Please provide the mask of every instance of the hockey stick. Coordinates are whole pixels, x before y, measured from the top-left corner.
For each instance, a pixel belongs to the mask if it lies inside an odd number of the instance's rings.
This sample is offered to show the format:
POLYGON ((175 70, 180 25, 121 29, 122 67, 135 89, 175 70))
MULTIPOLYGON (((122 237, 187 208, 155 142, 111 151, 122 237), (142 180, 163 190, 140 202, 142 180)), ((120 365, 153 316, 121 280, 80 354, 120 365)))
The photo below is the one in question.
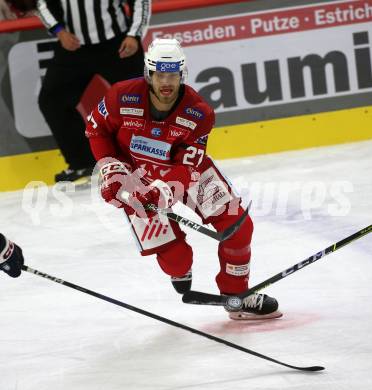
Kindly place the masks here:
MULTIPOLYGON (((169 219, 186 226, 192 229, 210 237, 220 242, 225 240, 232 236, 240 227, 244 221, 249 212, 252 202, 250 201, 247 208, 237 221, 223 231, 219 232, 214 231, 203 226, 186 218, 174 213, 168 209, 162 209, 153 204, 147 204, 144 209, 156 212, 165 216, 169 219)), ((120 196, 124 201, 128 201, 131 193, 124 191, 122 191, 120 196)))
POLYGON ((216 232, 186 218, 169 211, 165 209, 161 209, 154 205, 148 205, 147 209, 155 211, 180 224, 182 224, 192 229, 210 237, 220 242, 225 240, 232 236, 240 227, 244 221, 249 212, 251 201, 247 208, 237 221, 224 230, 220 232, 216 232))
POLYGON ((225 340, 182 324, 144 310, 128 304, 109 297, 93 291, 74 284, 55 277, 31 268, 23 264, 22 269, 23 270, 41 277, 66 286, 84 293, 88 294, 97 298, 116 305, 162 322, 167 324, 193 333, 238 350, 286 367, 302 371, 319 371, 324 370, 324 367, 319 366, 301 367, 290 365, 262 354, 225 340))
POLYGON ((237 311, 241 309, 243 305, 243 299, 256 292, 271 285, 276 282, 313 263, 331 253, 372 232, 372 225, 371 225, 341 240, 319 252, 279 273, 271 277, 242 293, 236 296, 224 296, 200 292, 191 290, 183 295, 182 299, 184 303, 197 304, 224 306, 230 310, 234 310, 237 311))

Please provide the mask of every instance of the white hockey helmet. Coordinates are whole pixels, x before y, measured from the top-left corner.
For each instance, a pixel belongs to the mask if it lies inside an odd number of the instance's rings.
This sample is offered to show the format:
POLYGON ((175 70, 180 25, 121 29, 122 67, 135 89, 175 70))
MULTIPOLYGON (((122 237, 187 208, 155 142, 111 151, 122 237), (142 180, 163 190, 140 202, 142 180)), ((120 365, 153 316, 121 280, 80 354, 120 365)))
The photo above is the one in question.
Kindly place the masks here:
POLYGON ((181 72, 181 82, 184 83, 187 75, 186 60, 184 53, 179 42, 175 39, 161 39, 157 38, 149 45, 148 50, 145 54, 145 67, 144 74, 147 81, 151 82, 150 72, 181 72))

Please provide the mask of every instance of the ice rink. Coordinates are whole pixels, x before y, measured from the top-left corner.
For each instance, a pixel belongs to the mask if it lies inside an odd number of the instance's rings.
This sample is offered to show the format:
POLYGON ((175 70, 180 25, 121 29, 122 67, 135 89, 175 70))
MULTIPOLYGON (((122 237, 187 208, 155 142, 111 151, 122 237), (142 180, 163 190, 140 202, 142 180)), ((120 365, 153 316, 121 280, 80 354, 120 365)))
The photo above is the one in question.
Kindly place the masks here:
MULTIPOLYGON (((0 194, 0 231, 23 247, 27 265, 63 279, 294 365, 323 365, 327 370, 317 373, 301 373, 266 361, 160 322, 28 273, 14 280, 2 273, 0 279, 0 390, 228 390, 232 389, 371 390, 372 384, 372 233, 269 287, 265 292, 277 298, 284 316, 280 319, 263 322, 236 322, 229 320, 223 308, 183 304, 173 289, 168 277, 161 272, 154 258, 139 256, 121 212, 106 204, 88 190, 61 193, 49 187, 39 190, 0 194)), ((255 226, 252 248, 251 285, 258 283, 372 223, 372 141, 224 161, 218 164, 233 182, 247 204, 249 199, 253 200, 251 213, 255 226)), ((193 289, 217 293, 214 277, 218 270, 217 241, 188 230, 188 241, 194 248, 193 289)), ((198 220, 190 210, 176 206, 176 212, 198 220)))

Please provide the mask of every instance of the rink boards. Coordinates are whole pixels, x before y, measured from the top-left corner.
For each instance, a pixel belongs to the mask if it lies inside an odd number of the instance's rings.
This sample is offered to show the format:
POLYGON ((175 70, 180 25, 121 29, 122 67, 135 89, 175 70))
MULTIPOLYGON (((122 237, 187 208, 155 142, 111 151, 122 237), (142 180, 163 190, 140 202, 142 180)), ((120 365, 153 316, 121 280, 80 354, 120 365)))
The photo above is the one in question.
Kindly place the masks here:
MULTIPOLYGON (((208 153, 217 159, 224 159, 296 149, 372 139, 372 106, 315 115, 311 115, 244 124, 218 127, 213 130, 208 142, 208 153)), ((54 150, 30 153, 0 158, 0 171, 7 173, 6 178, 0 181, 0 191, 7 191, 22 188, 32 180, 40 180, 52 185, 55 172, 64 169, 65 165, 58 149, 54 150), (17 171, 16 175, 10 174, 17 171)))
MULTIPOLYGON (((216 124, 208 143, 208 151, 214 158, 223 159, 372 139, 371 107, 372 101, 372 0, 358 1, 293 1, 286 2, 285 8, 276 2, 248 1, 189 10, 155 13, 144 42, 145 46, 156 37, 176 38, 182 42, 188 62, 188 84, 200 93, 216 112, 216 124)), ((40 113, 37 102, 38 92, 56 42, 48 37, 43 29, 34 28, 20 33, 0 34, 0 39, 7 62, 0 63, 0 74, 5 74, 1 81, 0 104, 2 127, 0 134, 0 191, 20 189, 34 179, 51 184, 55 173, 66 167, 49 129, 40 113)), ((187 120, 198 120, 188 116, 187 120)))

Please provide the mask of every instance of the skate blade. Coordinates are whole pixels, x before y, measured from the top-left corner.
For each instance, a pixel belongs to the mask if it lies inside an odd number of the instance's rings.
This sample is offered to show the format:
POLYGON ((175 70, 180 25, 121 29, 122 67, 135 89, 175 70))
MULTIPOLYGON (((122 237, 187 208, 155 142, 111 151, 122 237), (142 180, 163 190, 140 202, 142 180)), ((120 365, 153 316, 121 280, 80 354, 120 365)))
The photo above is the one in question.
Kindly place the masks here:
POLYGON ((272 313, 260 315, 258 314, 244 312, 240 311, 236 312, 230 312, 229 314, 229 318, 233 320, 257 321, 264 320, 279 318, 283 316, 283 314, 278 310, 272 313))

